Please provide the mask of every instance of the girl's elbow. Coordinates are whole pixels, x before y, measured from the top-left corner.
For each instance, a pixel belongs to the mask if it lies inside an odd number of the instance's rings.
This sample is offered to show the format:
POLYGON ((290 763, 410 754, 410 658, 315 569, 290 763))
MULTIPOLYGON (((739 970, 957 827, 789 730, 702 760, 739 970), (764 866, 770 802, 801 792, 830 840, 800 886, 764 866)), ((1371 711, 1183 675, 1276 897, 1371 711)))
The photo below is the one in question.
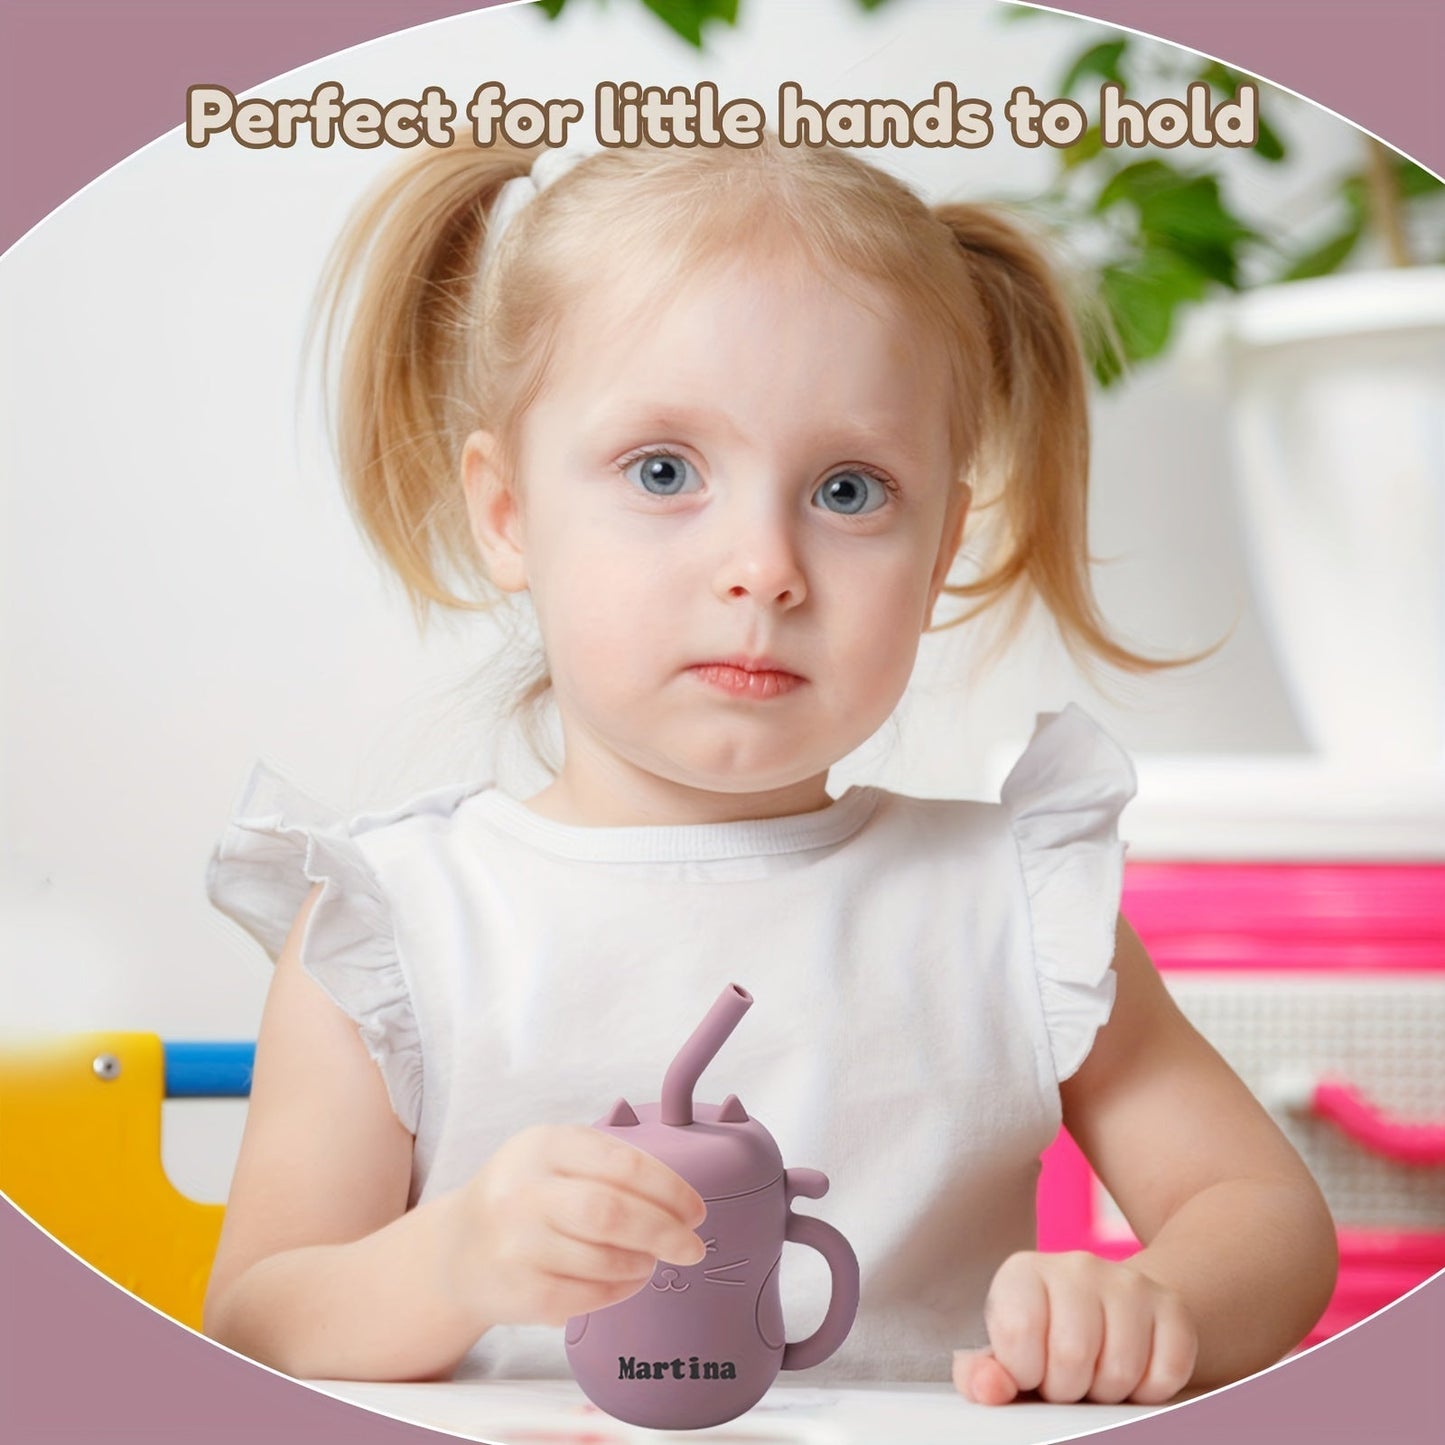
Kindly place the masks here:
POLYGON ((1317 1263, 1319 1286, 1322 1293, 1319 1310, 1322 1315, 1337 1284, 1339 1268, 1339 1246, 1336 1226, 1321 1194, 1319 1201, 1317 1263))
POLYGON ((1297 1339, 1302 1339, 1325 1312, 1336 1287, 1339 1267, 1339 1251, 1337 1230, 1325 1200, 1313 1178, 1309 1176, 1301 1189, 1302 1198, 1298 1217, 1290 1231, 1296 1258, 1295 1277, 1299 1282, 1300 1321, 1297 1339))
POLYGON ((259 1359, 255 1347, 244 1338, 245 1331, 240 1328, 231 1296, 233 1292, 227 1287, 218 1289, 213 1286, 207 1292, 203 1306, 202 1331, 205 1336, 220 1346, 253 1359, 259 1359))
POLYGON ((204 1299, 202 1313, 202 1333, 217 1343, 229 1346, 227 1338, 227 1323, 225 1307, 225 1292, 213 1278, 208 1285, 204 1299))
POLYGON ((214 1343, 266 1366, 289 1373, 284 1363, 274 1359, 255 1329, 248 1327, 243 1301, 237 1299, 241 1276, 222 1281, 212 1280, 205 1296, 202 1313, 202 1333, 214 1343))

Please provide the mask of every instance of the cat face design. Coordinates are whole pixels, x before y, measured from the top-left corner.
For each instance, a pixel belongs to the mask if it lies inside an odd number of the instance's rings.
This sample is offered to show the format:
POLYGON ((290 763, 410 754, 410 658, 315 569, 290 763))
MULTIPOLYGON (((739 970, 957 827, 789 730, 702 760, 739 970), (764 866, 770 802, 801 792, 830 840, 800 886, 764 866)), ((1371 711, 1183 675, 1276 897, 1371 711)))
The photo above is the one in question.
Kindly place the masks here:
POLYGON ((748 1283, 743 1273, 752 1261, 746 1257, 728 1257, 728 1252, 720 1250, 717 1236, 704 1238, 706 1254, 703 1260, 691 1267, 680 1267, 673 1265, 660 1265, 650 1282, 649 1289, 661 1294, 686 1292, 695 1284, 742 1287, 748 1283), (715 1263, 708 1264, 711 1257, 715 1263))

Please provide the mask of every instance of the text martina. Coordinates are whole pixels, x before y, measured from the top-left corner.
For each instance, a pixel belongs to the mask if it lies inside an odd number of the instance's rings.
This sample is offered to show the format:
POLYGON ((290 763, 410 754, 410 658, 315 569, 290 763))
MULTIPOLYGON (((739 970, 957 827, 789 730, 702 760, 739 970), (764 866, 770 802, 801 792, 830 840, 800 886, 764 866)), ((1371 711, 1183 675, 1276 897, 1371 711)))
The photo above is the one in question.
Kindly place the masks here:
MULTIPOLYGON (((459 115, 464 114, 472 141, 479 145, 564 146, 588 113, 578 98, 509 98, 501 81, 479 84, 462 110, 439 86, 426 87, 419 96, 382 101, 345 95, 341 82, 325 81, 307 99, 241 99, 223 85, 193 85, 187 90, 185 131, 188 144, 198 149, 225 135, 246 149, 291 148, 301 141, 322 149, 338 143, 354 148, 448 146, 457 140, 459 115)), ((940 81, 927 98, 911 102, 894 98, 818 100, 807 97, 795 81, 780 85, 772 121, 783 146, 889 147, 908 146, 979 148, 990 143, 996 132, 993 106, 985 99, 961 96, 953 82, 940 81)), ((711 82, 671 87, 607 81, 595 87, 591 129, 596 143, 605 148, 653 146, 750 148, 760 144, 770 121, 765 105, 748 97, 724 100, 711 82)), ((1100 87, 1098 135, 1104 147, 1249 146, 1258 138, 1257 88, 1245 83, 1234 97, 1216 101, 1204 82, 1192 82, 1182 98, 1164 97, 1146 104, 1128 97, 1112 82, 1100 87)), ((1064 147, 1078 143, 1089 128, 1088 112, 1074 99, 1039 97, 1028 86, 1016 86, 1002 109, 1007 132, 1018 145, 1064 147)))
POLYGON ((671 1360, 640 1361, 634 1356, 619 1356, 619 1379, 681 1380, 686 1379, 731 1380, 736 1378, 736 1369, 733 1361, 699 1361, 699 1357, 691 1356, 686 1362, 679 1357, 671 1360))

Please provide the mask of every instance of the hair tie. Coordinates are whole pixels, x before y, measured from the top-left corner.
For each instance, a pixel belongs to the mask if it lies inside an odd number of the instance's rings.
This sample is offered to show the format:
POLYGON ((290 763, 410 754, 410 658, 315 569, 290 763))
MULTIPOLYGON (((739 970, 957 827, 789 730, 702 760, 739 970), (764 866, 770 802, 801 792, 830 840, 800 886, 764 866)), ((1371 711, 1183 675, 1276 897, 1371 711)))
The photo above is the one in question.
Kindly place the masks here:
POLYGON ((479 265, 479 271, 485 271, 492 261, 503 236, 518 214, 541 192, 578 164, 597 152, 576 144, 542 150, 535 159, 529 173, 512 179, 504 184, 491 208, 486 236, 479 265))

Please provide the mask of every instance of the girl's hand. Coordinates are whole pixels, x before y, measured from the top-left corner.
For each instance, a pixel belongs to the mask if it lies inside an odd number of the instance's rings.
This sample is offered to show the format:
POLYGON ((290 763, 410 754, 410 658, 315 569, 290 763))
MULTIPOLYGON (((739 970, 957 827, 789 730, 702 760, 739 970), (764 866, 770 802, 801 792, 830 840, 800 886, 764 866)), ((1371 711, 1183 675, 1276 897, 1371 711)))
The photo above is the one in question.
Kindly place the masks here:
POLYGON ((659 1258, 683 1266, 696 1265, 705 1255, 704 1243, 694 1231, 707 1214, 703 1200, 679 1175, 653 1157, 587 1126, 533 1126, 509 1139, 456 1195, 448 1289, 464 1304, 475 1307, 489 1325, 509 1323, 557 1324, 630 1297, 648 1282, 659 1258))
POLYGON ((993 1278, 985 1308, 990 1349, 955 1352, 953 1379, 963 1396, 981 1404, 1006 1404, 1022 1391, 1036 1391, 1049 1402, 1162 1403, 1183 1389, 1193 1374, 1198 1344, 1196 1328, 1177 1295, 1127 1263, 1114 1263, 1083 1252, 1056 1254, 1021 1252, 1008 1257, 993 1278))

